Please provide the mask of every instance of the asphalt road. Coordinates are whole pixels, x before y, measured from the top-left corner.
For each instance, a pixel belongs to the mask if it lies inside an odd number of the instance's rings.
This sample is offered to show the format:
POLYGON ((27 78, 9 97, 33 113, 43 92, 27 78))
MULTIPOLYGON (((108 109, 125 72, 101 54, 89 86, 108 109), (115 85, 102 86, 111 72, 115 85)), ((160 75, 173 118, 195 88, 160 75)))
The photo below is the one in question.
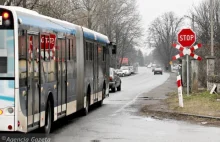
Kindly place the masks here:
POLYGON ((220 141, 220 130, 219 128, 203 126, 199 125, 191 124, 179 121, 169 120, 158 120, 146 117, 135 115, 138 110, 138 107, 130 107, 136 102, 135 106, 142 105, 141 103, 137 104, 137 100, 144 92, 148 92, 156 88, 166 82, 170 75, 166 73, 162 75, 153 75, 150 69, 144 67, 139 69, 139 73, 131 76, 122 78, 122 91, 114 93, 110 93, 110 98, 105 99, 104 103, 102 107, 94 107, 87 116, 83 117, 74 116, 70 118, 65 119, 55 123, 56 127, 51 136, 53 141, 58 142, 77 142, 102 141, 113 142, 117 141, 122 142, 130 142, 137 141, 144 142, 148 141, 165 142, 172 142, 181 141, 179 142, 200 141, 208 142, 216 141, 220 141))

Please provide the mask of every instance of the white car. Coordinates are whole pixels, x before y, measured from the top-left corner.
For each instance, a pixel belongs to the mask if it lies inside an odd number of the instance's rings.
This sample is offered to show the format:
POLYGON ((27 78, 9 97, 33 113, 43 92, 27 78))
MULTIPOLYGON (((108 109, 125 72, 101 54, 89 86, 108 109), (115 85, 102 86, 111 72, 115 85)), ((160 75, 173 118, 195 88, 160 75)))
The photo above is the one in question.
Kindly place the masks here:
POLYGON ((127 76, 131 75, 131 72, 128 66, 123 66, 119 69, 122 70, 123 74, 127 76))
POLYGON ((134 67, 132 66, 128 66, 129 70, 130 70, 131 74, 134 74, 134 67))
POLYGON ((125 76, 125 75, 122 70, 118 69, 115 70, 115 71, 117 75, 121 77, 121 76, 125 76))

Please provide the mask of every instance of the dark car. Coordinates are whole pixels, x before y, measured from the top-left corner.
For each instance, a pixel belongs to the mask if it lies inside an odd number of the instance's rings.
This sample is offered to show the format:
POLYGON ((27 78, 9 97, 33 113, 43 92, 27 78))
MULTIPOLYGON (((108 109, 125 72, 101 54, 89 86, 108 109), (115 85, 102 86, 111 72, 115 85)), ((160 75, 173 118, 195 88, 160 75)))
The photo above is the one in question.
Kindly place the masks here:
POLYGON ((162 76, 163 72, 162 68, 158 67, 154 69, 154 75, 157 74, 161 74, 162 76))
POLYGON ((116 92, 116 90, 119 91, 121 91, 121 80, 119 76, 118 76, 113 68, 110 68, 109 84, 109 89, 110 87, 111 91, 116 92))

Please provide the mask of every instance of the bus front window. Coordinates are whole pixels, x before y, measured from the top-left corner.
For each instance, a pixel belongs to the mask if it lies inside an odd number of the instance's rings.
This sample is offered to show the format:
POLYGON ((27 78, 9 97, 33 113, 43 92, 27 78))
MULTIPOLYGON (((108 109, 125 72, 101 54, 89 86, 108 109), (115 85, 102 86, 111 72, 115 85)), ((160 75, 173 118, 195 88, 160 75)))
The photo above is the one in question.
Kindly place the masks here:
POLYGON ((9 30, 11 29, 5 30, 1 29, 0 32, 0 64, 0 77, 14 77, 14 30, 9 30))

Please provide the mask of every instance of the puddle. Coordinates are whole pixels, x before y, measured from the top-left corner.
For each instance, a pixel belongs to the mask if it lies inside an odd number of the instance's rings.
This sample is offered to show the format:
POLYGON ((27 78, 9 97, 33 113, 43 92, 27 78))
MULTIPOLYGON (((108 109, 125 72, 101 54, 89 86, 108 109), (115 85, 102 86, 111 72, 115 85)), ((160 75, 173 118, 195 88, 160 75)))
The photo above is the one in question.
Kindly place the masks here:
POLYGON ((155 119, 150 117, 146 117, 136 116, 130 116, 131 119, 139 120, 138 119, 140 120, 149 121, 158 121, 155 119))

